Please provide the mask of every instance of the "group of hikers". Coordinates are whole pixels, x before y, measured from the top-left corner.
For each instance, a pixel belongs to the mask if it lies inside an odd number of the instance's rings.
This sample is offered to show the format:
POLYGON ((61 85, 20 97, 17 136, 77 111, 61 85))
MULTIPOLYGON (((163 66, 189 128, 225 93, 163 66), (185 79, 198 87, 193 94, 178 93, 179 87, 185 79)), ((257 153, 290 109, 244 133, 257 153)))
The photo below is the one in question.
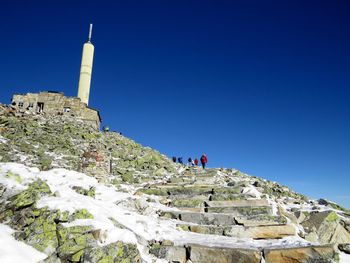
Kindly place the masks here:
MULTIPOLYGON (((193 160, 190 156, 188 159, 188 165, 191 166, 198 166, 199 162, 200 161, 196 158, 193 160)), ((201 164, 203 169, 205 169, 206 164, 208 161, 206 154, 203 154, 200 159, 201 164)), ((183 158, 181 157, 176 158, 178 157, 173 156, 172 159, 174 163, 178 162, 179 164, 183 164, 183 158)))

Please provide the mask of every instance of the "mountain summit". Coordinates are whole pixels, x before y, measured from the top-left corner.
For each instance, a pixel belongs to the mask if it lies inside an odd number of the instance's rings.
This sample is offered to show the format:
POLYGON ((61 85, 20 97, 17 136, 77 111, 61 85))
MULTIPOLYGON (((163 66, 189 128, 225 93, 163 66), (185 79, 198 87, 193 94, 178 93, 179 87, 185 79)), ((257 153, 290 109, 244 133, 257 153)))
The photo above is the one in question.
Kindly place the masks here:
POLYGON ((53 115, 43 112, 19 111, 16 107, 0 104, 0 241, 1 247, 0 262, 178 262, 185 263, 224 262, 271 263, 350 262, 350 212, 334 203, 323 199, 313 200, 277 183, 245 174, 235 169, 205 169, 177 164, 155 150, 141 145, 115 132, 100 132, 85 121, 68 114, 53 115))

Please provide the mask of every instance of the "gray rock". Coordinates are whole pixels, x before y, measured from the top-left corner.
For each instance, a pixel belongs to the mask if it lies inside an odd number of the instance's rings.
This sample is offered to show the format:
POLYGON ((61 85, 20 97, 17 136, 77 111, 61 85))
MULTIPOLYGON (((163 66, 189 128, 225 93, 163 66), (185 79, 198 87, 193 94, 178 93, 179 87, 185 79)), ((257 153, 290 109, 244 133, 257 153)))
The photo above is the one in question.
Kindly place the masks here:
POLYGON ((339 250, 348 254, 350 254, 350 245, 349 243, 347 244, 339 244, 338 246, 339 250))
POLYGON ((150 248, 149 252, 159 258, 165 259, 170 262, 174 262, 185 263, 187 262, 186 249, 185 247, 173 246, 166 246, 158 244, 153 244, 150 248))
POLYGON ((191 262, 196 263, 209 263, 207 262, 224 263, 232 262, 239 263, 260 263, 261 259, 261 254, 259 250, 247 249, 238 249, 220 248, 212 247, 194 246, 194 245, 190 247, 190 258, 191 262))
POLYGON ((337 255, 334 250, 333 245, 328 245, 324 246, 317 246, 299 247, 293 248, 271 249, 264 249, 264 257, 266 263, 288 262, 303 263, 333 263, 335 259, 336 261, 337 255))

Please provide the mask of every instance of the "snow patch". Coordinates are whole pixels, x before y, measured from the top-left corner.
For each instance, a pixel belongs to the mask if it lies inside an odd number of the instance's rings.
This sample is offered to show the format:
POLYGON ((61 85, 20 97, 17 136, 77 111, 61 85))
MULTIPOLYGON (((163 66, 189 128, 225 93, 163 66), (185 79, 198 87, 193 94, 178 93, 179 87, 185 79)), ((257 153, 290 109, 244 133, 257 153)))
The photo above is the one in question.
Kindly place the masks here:
POLYGON ((20 262, 33 263, 37 262, 46 258, 46 254, 42 253, 38 251, 32 247, 22 242, 16 240, 12 235, 14 231, 9 227, 0 223, 0 262, 7 263, 16 263, 20 262))
POLYGON ((251 195, 251 196, 256 198, 261 199, 261 197, 262 193, 257 190, 254 186, 250 185, 248 186, 244 188, 243 187, 242 194, 251 195))
POLYGON ((7 139, 6 139, 2 136, 0 134, 0 143, 7 143, 7 139))

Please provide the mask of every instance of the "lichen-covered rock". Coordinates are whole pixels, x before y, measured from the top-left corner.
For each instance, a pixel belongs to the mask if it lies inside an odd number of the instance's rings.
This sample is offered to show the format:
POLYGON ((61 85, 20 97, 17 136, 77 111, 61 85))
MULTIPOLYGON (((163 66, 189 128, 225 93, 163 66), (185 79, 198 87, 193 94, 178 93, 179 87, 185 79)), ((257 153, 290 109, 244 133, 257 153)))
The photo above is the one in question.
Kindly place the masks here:
POLYGON ((128 171, 124 176, 124 182, 133 183, 138 181, 137 172, 141 172, 146 173, 150 176, 161 177, 170 173, 176 174, 177 172, 174 164, 167 158, 158 152, 147 147, 143 147, 131 140, 115 132, 99 132, 84 124, 69 116, 49 116, 20 113, 20 117, 15 116, 7 113, 7 109, 0 107, 0 127, 2 137, 9 142, 7 143, 0 141, 0 157, 2 162, 23 162, 25 159, 25 164, 38 167, 42 170, 46 170, 57 167, 83 172, 103 181, 108 174, 118 175, 121 168, 128 171))
POLYGON ((321 244, 336 243, 350 243, 350 233, 342 226, 340 218, 335 211, 325 211, 323 212, 315 212, 310 214, 307 220, 305 220, 302 224, 306 232, 305 239, 314 242, 320 242, 321 244))
POLYGON ((32 221, 30 225, 24 226, 22 231, 17 233, 17 238, 24 241, 28 244, 34 247, 38 250, 45 253, 50 254, 54 253, 58 245, 58 239, 56 234, 57 228, 56 222, 58 222, 60 218, 60 212, 56 210, 51 211, 44 208, 42 209, 33 211, 33 215, 37 215, 34 220, 27 221, 28 223, 32 221))
POLYGON ((165 259, 169 262, 173 262, 186 263, 187 261, 186 249, 185 247, 175 246, 167 246, 159 244, 156 243, 151 245, 149 252, 159 258, 165 259))
POLYGON ((95 187, 91 187, 88 189, 84 189, 83 187, 77 186, 73 186, 72 189, 74 190, 78 193, 86 196, 95 197, 95 191, 96 191, 95 187))
POLYGON ((14 211, 17 210, 21 209, 25 207, 33 205, 40 197, 49 194, 51 194, 51 191, 49 187, 45 182, 41 180, 37 180, 30 184, 29 184, 27 189, 20 193, 14 196, 9 199, 9 204, 7 204, 7 209, 10 209, 14 211))
POLYGON ((78 219, 92 219, 94 218, 92 214, 86 209, 81 209, 77 210, 72 214, 71 219, 72 221, 78 219))
POLYGON ((88 226, 75 226, 66 228, 58 224, 58 229, 57 233, 59 246, 57 250, 59 257, 64 260, 68 260, 74 262, 80 262, 81 257, 84 253, 84 249, 90 249, 96 246, 97 242, 92 234, 92 227, 88 226))
POLYGON ((21 181, 21 178, 19 174, 12 173, 14 172, 9 171, 6 175, 6 177, 11 178, 17 182, 17 183, 21 183, 22 179, 21 181))
POLYGON ((130 244, 126 244, 121 242, 117 242, 101 247, 95 247, 90 249, 86 249, 82 255, 81 262, 90 263, 97 263, 95 262, 104 263, 116 262, 131 263, 136 263, 141 262, 140 254, 137 249, 136 245, 130 244))

